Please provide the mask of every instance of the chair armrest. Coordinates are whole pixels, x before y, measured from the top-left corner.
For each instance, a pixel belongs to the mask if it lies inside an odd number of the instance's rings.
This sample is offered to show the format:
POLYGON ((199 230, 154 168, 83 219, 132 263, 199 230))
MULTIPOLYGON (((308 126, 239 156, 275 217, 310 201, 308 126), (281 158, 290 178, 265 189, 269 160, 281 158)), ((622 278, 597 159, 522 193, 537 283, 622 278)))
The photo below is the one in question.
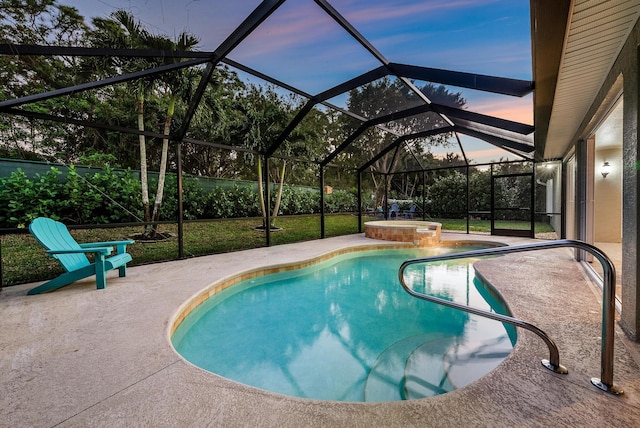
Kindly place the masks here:
POLYGON ((96 253, 106 255, 110 255, 113 249, 112 247, 91 247, 89 248, 72 249, 56 250, 48 250, 47 253, 51 255, 60 254, 88 253, 96 253))
POLYGON ((115 245, 117 254, 121 254, 126 252, 126 246, 135 242, 136 241, 130 240, 124 240, 122 241, 95 242, 89 243, 79 244, 81 248, 85 248, 89 249, 89 248, 109 246, 111 247, 115 245))
POLYGON ((95 242, 79 244, 81 248, 98 247, 102 247, 120 245, 129 245, 135 243, 135 241, 133 240, 124 240, 122 241, 113 241, 99 242, 95 242))

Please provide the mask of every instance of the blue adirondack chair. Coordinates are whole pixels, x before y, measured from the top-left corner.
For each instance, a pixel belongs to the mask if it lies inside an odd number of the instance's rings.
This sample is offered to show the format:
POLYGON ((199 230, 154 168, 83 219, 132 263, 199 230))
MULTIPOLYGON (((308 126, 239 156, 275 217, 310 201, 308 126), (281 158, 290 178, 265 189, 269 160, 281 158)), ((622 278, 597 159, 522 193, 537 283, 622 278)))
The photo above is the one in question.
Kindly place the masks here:
POLYGON ((391 207, 389 213, 389 218, 391 218, 395 216, 397 220, 400 210, 398 204, 393 203, 391 207))
POLYGON ((47 254, 58 260, 66 272, 55 278, 29 291, 29 295, 37 294, 57 289, 89 276, 96 275, 96 287, 103 290, 106 286, 106 272, 118 268, 120 277, 126 276, 126 263, 132 260, 131 254, 126 253, 126 246, 136 242, 132 240, 78 244, 70 234, 66 226, 61 223, 48 218, 40 217, 32 221, 29 227, 29 231, 40 244, 47 250, 47 254), (85 253, 94 253, 94 263, 90 262, 85 253), (116 255, 107 257, 113 252, 113 247, 116 247, 116 255))
POLYGON ((403 216, 406 218, 413 218, 416 210, 416 205, 411 205, 410 209, 408 210, 404 210, 403 212, 403 216))

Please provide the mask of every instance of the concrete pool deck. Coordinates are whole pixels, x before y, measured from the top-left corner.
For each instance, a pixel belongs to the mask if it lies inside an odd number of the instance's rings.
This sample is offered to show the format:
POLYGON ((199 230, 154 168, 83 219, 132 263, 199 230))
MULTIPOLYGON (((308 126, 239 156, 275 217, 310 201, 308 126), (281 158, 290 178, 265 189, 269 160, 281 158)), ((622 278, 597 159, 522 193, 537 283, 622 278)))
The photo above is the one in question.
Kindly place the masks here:
MULTIPOLYGON (((621 396, 611 396, 591 386, 590 377, 600 377, 601 296, 567 248, 514 254, 476 263, 481 273, 502 293, 516 317, 532 323, 546 331, 559 346, 561 363, 569 369, 569 375, 557 375, 543 368, 539 360, 549 357, 546 345, 534 334, 521 330, 514 352, 495 370, 475 383, 441 396, 419 400, 387 403, 349 403, 307 400, 279 395, 242 385, 196 368, 177 355, 169 343, 169 324, 182 304, 211 283, 248 269, 303 260, 348 246, 372 244, 395 245, 391 242, 371 240, 361 234, 129 268, 126 279, 110 273, 105 290, 97 290, 92 278, 44 295, 26 296, 33 283, 5 288, 0 292, 0 427, 170 426, 263 427, 494 426, 640 426, 640 344, 629 342, 617 327, 613 383, 626 392, 621 396)), ((444 233, 443 240, 476 240, 520 244, 527 239, 444 233)))

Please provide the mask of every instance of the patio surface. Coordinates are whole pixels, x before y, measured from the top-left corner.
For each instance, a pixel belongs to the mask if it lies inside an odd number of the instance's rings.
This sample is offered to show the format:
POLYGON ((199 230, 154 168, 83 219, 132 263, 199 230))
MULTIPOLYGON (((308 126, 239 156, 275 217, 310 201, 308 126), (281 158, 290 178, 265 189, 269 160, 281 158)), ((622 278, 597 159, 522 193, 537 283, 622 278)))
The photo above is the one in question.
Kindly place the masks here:
MULTIPOLYGON (((84 280, 54 292, 29 297, 25 293, 36 284, 7 287, 0 292, 0 427, 95 427, 142 426, 288 427, 467 426, 479 427, 578 426, 640 426, 640 344, 629 342, 617 327, 615 354, 614 383, 626 393, 616 398, 591 386, 590 377, 600 377, 601 294, 566 249, 520 253, 478 262, 475 267, 503 294, 515 317, 531 322, 547 332, 559 346, 561 363, 569 369, 569 375, 558 375, 544 369, 539 361, 549 355, 545 344, 535 335, 521 329, 515 350, 501 365, 484 378, 461 389, 434 398, 390 403, 353 403, 307 400, 279 395, 242 385, 201 370, 182 359, 170 346, 169 326, 181 305, 203 288, 232 274, 263 266, 303 260, 353 245, 392 244, 355 235, 129 268, 126 279, 110 273, 105 290, 96 290, 94 279, 84 280)), ((489 240, 511 244, 529 242, 523 239, 443 233, 443 240, 489 240)))

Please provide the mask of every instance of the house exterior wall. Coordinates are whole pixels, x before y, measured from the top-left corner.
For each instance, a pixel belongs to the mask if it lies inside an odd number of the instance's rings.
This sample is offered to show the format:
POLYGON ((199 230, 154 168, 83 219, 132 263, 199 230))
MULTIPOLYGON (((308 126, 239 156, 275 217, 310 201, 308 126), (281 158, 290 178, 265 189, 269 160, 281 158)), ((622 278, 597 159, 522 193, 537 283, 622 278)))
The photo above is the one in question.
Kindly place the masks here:
MULTIPOLYGON (((640 229, 638 225, 640 217, 640 191, 639 178, 640 152, 638 148, 638 136, 640 84, 639 62, 640 52, 640 21, 638 21, 629 36, 622 50, 611 69, 574 139, 575 142, 584 141, 602 119, 620 93, 624 93, 623 120, 622 211, 622 254, 622 300, 621 325, 633 339, 640 340, 640 292, 637 285, 640 280, 638 243, 640 243, 640 229)), ((579 164, 577 174, 582 175, 587 173, 579 164)))

